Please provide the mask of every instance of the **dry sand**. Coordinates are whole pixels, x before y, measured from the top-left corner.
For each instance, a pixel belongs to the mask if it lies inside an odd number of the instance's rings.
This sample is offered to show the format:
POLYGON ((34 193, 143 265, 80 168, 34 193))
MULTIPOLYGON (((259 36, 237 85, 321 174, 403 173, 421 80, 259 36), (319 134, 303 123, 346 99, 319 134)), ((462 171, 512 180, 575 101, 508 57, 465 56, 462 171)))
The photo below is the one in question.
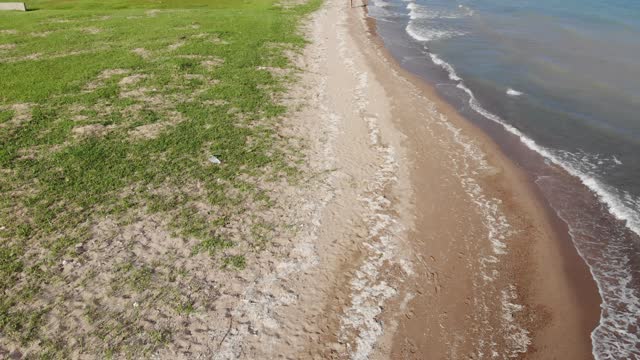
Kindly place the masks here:
POLYGON ((259 279, 231 313, 245 321, 232 326, 220 346, 219 358, 345 358, 358 359, 399 358, 432 359, 487 358, 585 359, 591 357, 590 332, 597 322, 599 297, 585 266, 562 233, 562 224, 555 219, 525 175, 500 152, 495 144, 437 97, 429 87, 401 69, 381 47, 361 8, 350 9, 346 1, 328 0, 309 21, 306 30, 312 41, 298 64, 304 71, 300 84, 289 96, 289 103, 303 109, 291 115, 283 127, 309 141, 309 171, 318 175, 310 179, 296 206, 299 231, 292 243, 294 251, 272 267, 273 271, 259 279))

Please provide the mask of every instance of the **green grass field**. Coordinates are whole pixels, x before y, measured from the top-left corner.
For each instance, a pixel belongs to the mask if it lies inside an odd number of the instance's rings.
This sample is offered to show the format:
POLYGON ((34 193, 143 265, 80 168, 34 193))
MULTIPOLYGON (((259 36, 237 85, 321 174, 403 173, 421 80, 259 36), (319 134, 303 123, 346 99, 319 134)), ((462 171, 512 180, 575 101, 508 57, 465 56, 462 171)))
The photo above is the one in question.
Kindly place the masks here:
POLYGON ((277 76, 292 67, 286 53, 299 51, 305 43, 297 29, 300 19, 318 6, 319 0, 296 6, 281 7, 270 0, 180 0, 158 1, 128 0, 33 0, 27 12, 0 12, 0 311, 0 358, 19 352, 34 358, 65 358, 81 354, 98 357, 143 358, 173 341, 175 328, 144 324, 145 310, 162 309, 170 319, 199 311, 205 301, 187 285, 195 279, 189 268, 178 266, 180 257, 208 258, 204 265, 235 272, 247 266, 246 251, 258 251, 268 244, 269 230, 277 225, 261 220, 257 214, 246 214, 271 206, 270 195, 259 184, 286 178, 295 181, 300 152, 275 133, 279 118, 287 110, 275 100, 288 88, 293 76, 277 76), (111 249, 109 243, 150 218, 182 244, 173 252, 139 253, 136 240, 111 249), (237 217, 254 218, 239 237, 227 231, 237 217), (136 299, 136 311, 100 304, 116 299, 136 299), (214 154, 223 164, 213 164, 207 159, 214 154), (110 228, 116 235, 107 237, 110 228))

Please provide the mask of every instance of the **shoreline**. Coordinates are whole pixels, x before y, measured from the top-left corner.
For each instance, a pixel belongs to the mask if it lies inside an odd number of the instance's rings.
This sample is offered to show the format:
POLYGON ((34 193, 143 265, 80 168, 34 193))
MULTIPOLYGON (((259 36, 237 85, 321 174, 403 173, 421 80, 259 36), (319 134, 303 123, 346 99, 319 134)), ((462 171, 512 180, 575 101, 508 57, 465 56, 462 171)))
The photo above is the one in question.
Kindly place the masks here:
MULTIPOLYGON (((580 182, 538 157, 529 156, 522 139, 489 117, 475 119, 478 106, 448 93, 436 59, 432 63, 399 37, 395 20, 375 22, 374 7, 351 7, 343 0, 290 0, 228 4, 161 4, 157 10, 106 3, 99 15, 84 11, 82 4, 61 7, 54 0, 26 22, 16 19, 0 35, 16 80, 0 109, 0 134, 10 144, 0 170, 8 176, 0 182, 12 199, 0 211, 0 258, 7 260, 0 341, 0 358, 28 358, 43 354, 60 357, 123 357, 243 359, 586 359, 636 343, 638 307, 612 301, 599 269, 631 252, 601 233, 585 232, 601 248, 587 249, 576 234, 576 218, 600 228, 610 217, 590 218, 571 215, 599 214, 600 207, 579 188, 580 182), (65 78, 32 70, 35 61, 63 67, 76 61, 88 33, 107 46, 109 61, 92 61, 65 73, 65 78), (603 257, 597 251, 612 248, 623 256, 603 257), (29 86, 29 76, 42 77, 43 87, 29 86), (622 313, 616 327, 604 329, 607 321, 622 313)), ((640 259, 627 269, 640 275, 640 259)), ((612 283, 626 277, 611 275, 612 283)))
MULTIPOLYGON (((491 162, 498 163, 505 174, 497 185, 495 179, 486 182, 483 186, 490 187, 504 199, 508 191, 516 211, 526 209, 525 213, 517 216, 531 215, 534 220, 526 219, 524 227, 538 224, 533 234, 526 235, 523 240, 536 239, 532 247, 515 245, 511 262, 507 267, 513 271, 525 301, 525 307, 535 314, 536 320, 529 324, 534 336, 526 354, 527 358, 548 358, 555 356, 580 359, 593 356, 590 333, 598 325, 600 297, 594 281, 586 264, 572 244, 566 223, 562 221, 546 201, 530 177, 502 152, 490 137, 469 120, 465 119, 450 105, 440 98, 433 88, 422 79, 401 67, 387 50, 375 31, 375 20, 366 16, 364 9, 364 16, 370 36, 368 40, 360 37, 360 44, 377 47, 390 65, 428 98, 436 103, 437 108, 446 114, 447 118, 460 127, 473 138, 480 141, 491 162), (568 335, 567 330, 575 334, 573 339, 568 335), (528 264, 522 267, 518 263, 523 261, 528 264), (574 315, 572 319, 566 319, 568 314, 574 315), (562 344, 557 343, 559 338, 563 339, 562 344), (536 275, 528 275, 532 270, 536 275)), ((395 354, 402 353, 400 342, 403 335, 401 330, 396 339, 395 354)), ((413 183, 419 185, 420 171, 412 171, 413 183)), ((417 230, 411 236, 414 240, 420 235, 417 230)), ((407 327, 414 333, 419 327, 407 327)))
MULTIPOLYGON (((640 264, 637 248, 639 239, 637 222, 638 197, 633 177, 620 181, 632 174, 637 164, 632 155, 634 145, 607 135, 573 116, 590 108, 585 103, 577 104, 589 98, 588 94, 573 93, 577 102, 572 105, 563 101, 560 88, 546 82, 550 87, 543 90, 528 80, 527 61, 512 62, 513 67, 522 69, 510 76, 511 65, 503 64, 504 68, 494 67, 501 61, 492 50, 501 49, 509 52, 508 47, 477 26, 489 17, 511 18, 511 14, 502 16, 486 8, 476 14, 461 14, 460 24, 448 24, 457 29, 473 29, 450 40, 421 38, 410 30, 410 26, 424 30, 439 24, 436 28, 446 30, 448 19, 436 20, 430 25, 416 18, 433 4, 421 3, 415 7, 399 2, 371 4, 368 14, 377 21, 377 33, 383 40, 386 48, 402 67, 432 86, 438 96, 497 144, 498 148, 528 175, 535 191, 548 206, 558 225, 560 235, 568 240, 561 243, 571 258, 578 252, 593 279, 582 283, 595 283, 600 297, 600 320, 591 334, 593 354, 596 358, 639 357, 640 334, 637 326, 640 309, 640 295, 638 291, 640 264), (507 84, 523 91, 523 96, 516 97, 509 94, 507 84), (555 113, 552 104, 543 99, 568 107, 555 113), (486 53, 476 46, 485 42, 486 53), (491 67, 491 74, 483 73, 491 67), (573 106, 573 111, 564 112, 573 106)), ((601 125, 618 117, 603 116, 608 110, 592 113, 601 125)), ((575 277, 573 269, 568 265, 569 276, 575 277)), ((593 97, 594 103, 603 97, 593 97)))

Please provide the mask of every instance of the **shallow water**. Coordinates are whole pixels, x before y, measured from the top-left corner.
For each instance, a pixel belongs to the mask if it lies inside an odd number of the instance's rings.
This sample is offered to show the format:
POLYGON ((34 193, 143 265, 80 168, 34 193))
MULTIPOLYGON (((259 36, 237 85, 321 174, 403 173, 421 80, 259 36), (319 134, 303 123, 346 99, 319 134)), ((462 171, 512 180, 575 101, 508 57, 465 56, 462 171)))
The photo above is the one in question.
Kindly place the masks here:
POLYGON ((466 0, 462 1, 420 0, 413 2, 398 0, 374 0, 368 14, 378 20, 378 31, 387 46, 403 66, 430 81, 444 98, 456 106, 462 114, 488 127, 496 125, 545 162, 547 166, 527 162, 523 154, 509 154, 531 174, 551 205, 568 225, 574 244, 591 269, 603 299, 601 322, 592 335, 595 356, 600 359, 640 358, 640 189, 640 60, 640 3, 629 1, 575 1, 529 0, 517 2, 502 0, 466 0))

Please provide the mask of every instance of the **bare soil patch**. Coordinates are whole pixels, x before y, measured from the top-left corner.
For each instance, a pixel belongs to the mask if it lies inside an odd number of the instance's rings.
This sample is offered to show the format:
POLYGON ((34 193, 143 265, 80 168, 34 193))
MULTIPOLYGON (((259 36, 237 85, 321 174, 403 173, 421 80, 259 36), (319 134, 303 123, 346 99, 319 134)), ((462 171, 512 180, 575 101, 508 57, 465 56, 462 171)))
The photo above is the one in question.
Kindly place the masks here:
POLYGON ((93 35, 101 33, 102 31, 101 29, 93 27, 88 27, 86 28, 82 28, 81 31, 85 33, 93 35))
POLYGON ((72 133, 77 136, 81 137, 92 136, 101 136, 105 134, 113 128, 113 126, 106 126, 99 124, 94 124, 90 125, 85 125, 72 128, 72 133))
POLYGON ((144 59, 148 59, 151 57, 151 53, 150 51, 143 48, 135 48, 137 49, 133 49, 132 52, 140 56, 144 59))

